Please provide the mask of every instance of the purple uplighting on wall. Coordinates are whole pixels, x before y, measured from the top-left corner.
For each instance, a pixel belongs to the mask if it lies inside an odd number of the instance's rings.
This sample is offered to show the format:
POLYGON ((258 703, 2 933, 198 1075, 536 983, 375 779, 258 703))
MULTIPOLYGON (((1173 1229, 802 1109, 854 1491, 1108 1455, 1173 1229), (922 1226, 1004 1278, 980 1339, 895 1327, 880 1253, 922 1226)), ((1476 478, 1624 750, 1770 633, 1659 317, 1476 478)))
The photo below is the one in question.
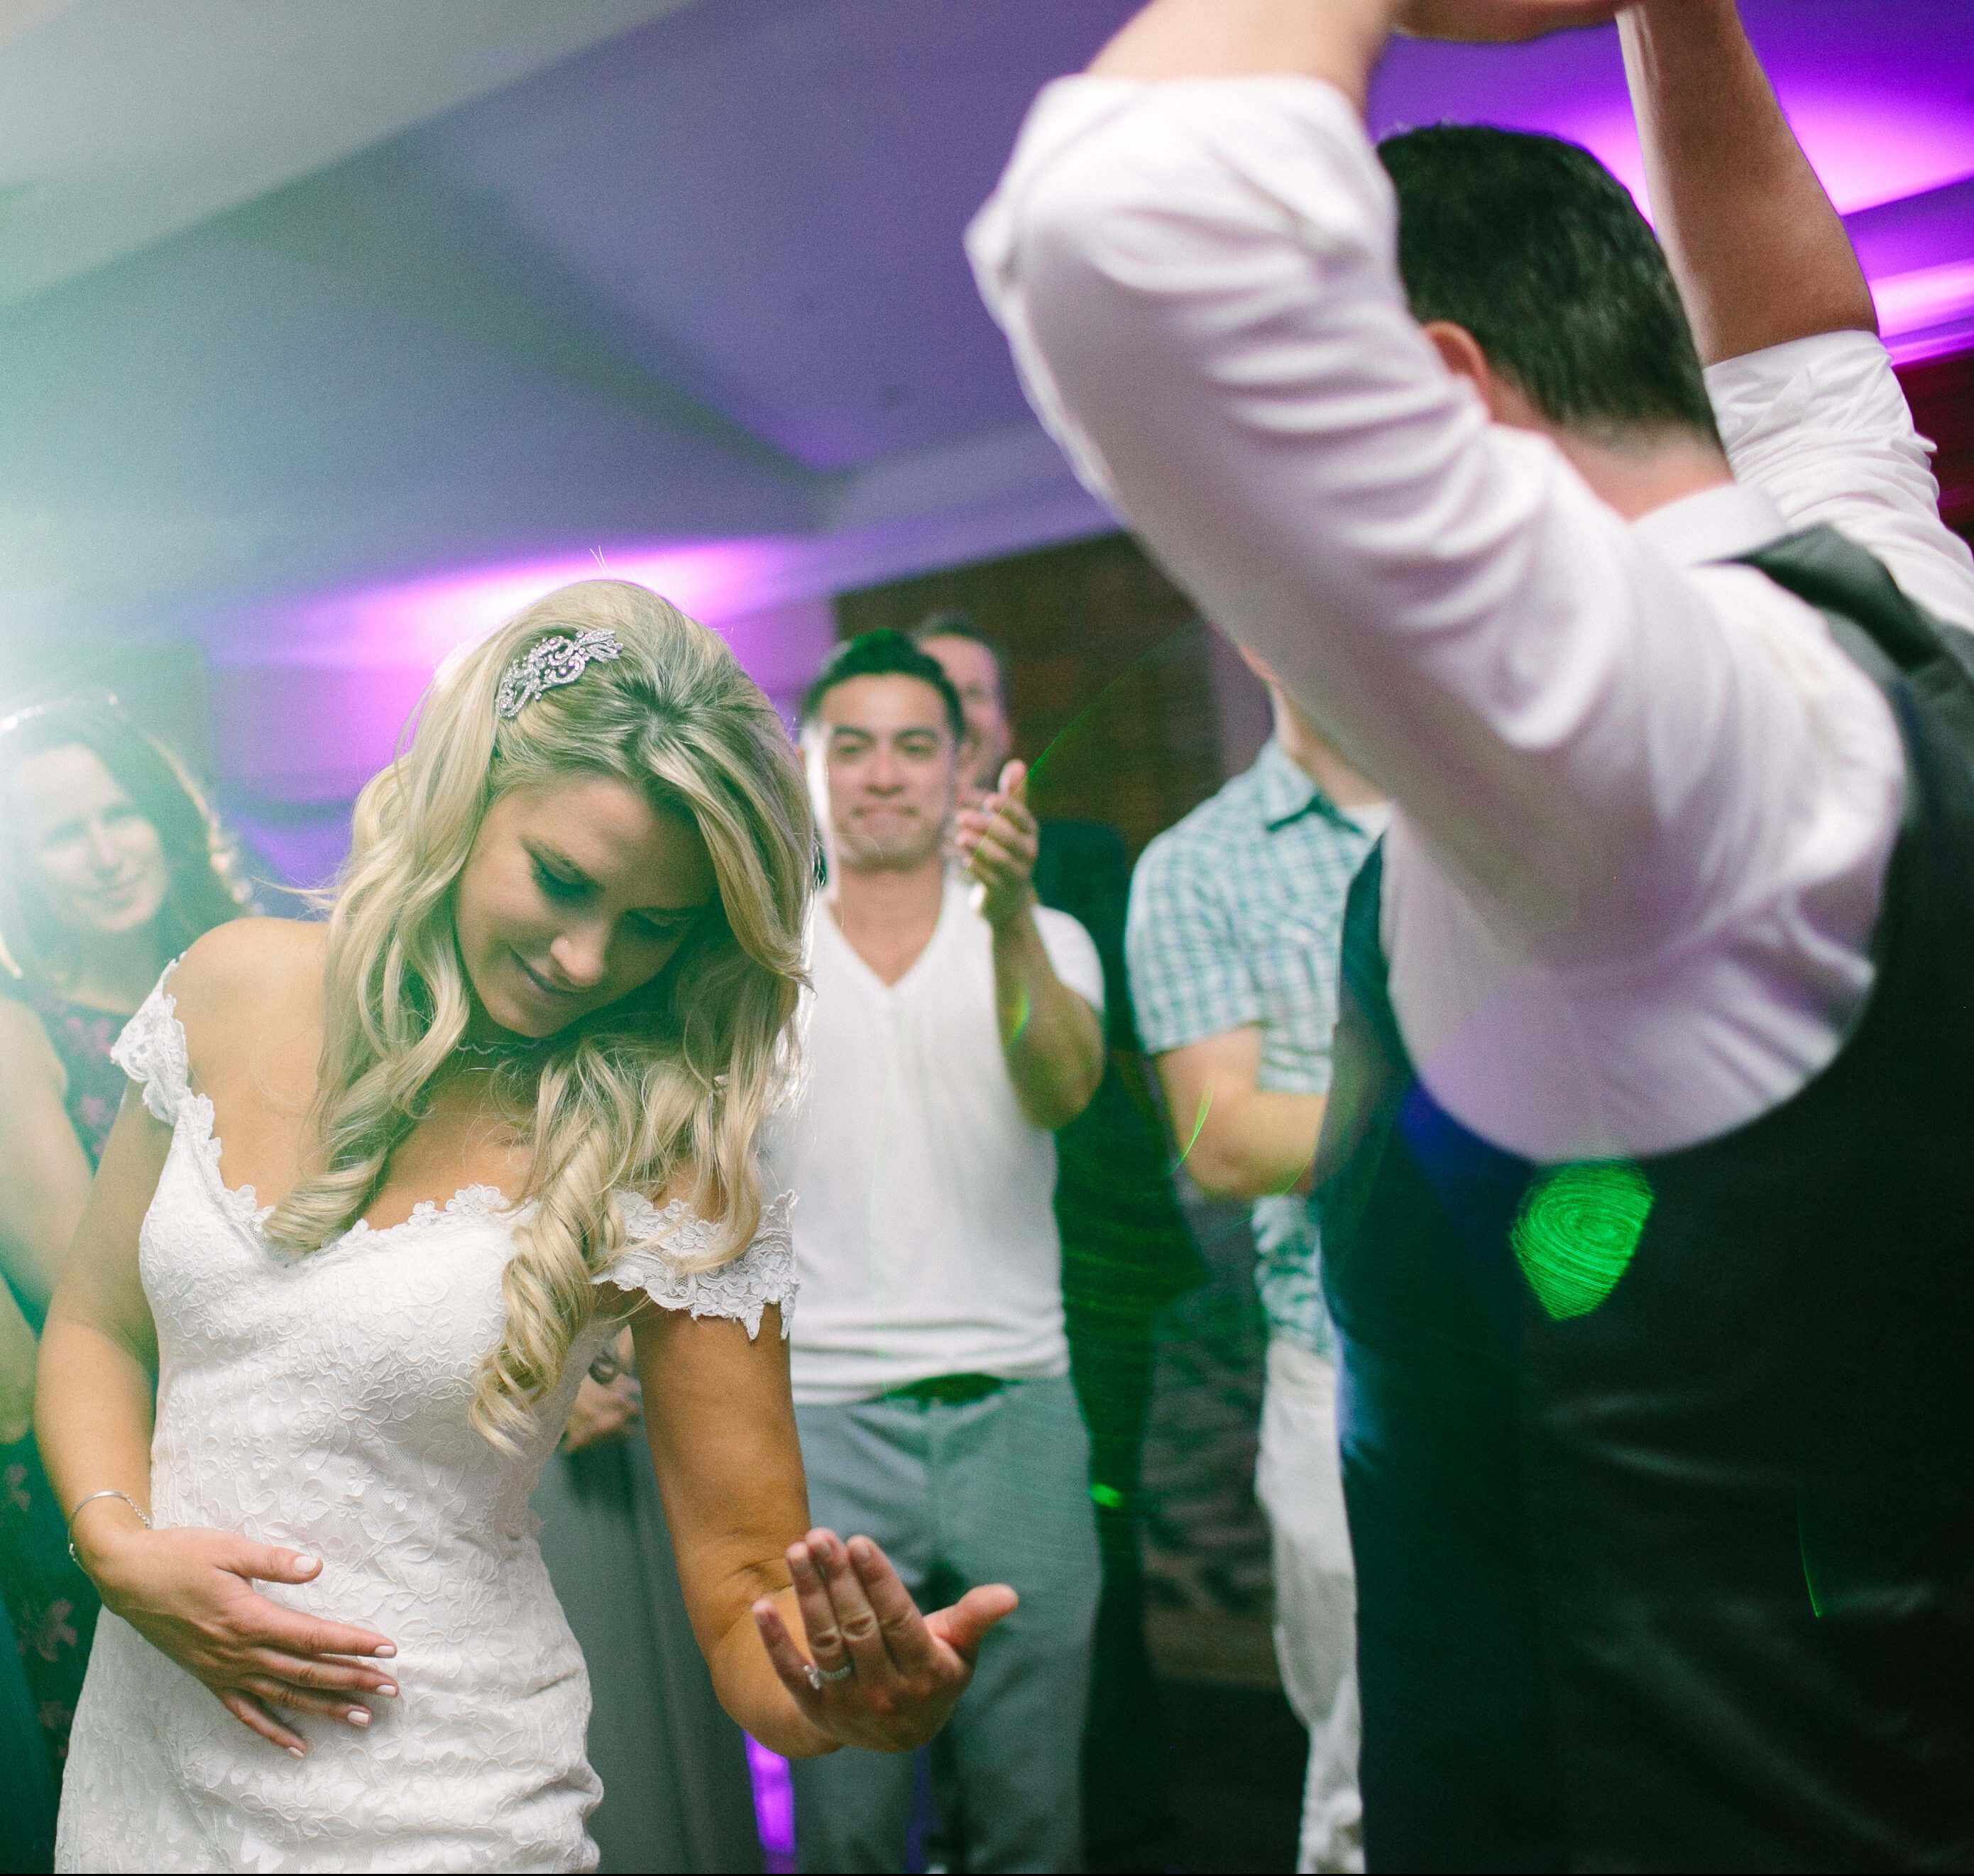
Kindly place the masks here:
POLYGON ((711 621, 746 605, 766 564, 776 559, 776 543, 739 540, 657 548, 597 549, 589 554, 458 570, 412 581, 346 590, 297 609, 293 629, 304 641, 332 642, 359 662, 386 653, 396 660, 434 663, 460 646, 474 642, 507 618, 550 590, 571 582, 601 577, 622 579, 649 586, 696 617, 711 621))
MULTIPOLYGON (((1852 223, 1868 225, 1909 205, 1907 250, 1920 250, 1901 267, 1894 253, 1874 254, 1870 239, 1859 241, 1886 337, 1897 350, 1899 339, 1974 316, 1974 207, 1963 200, 1966 183, 1974 179, 1974 96, 1958 104, 1874 90, 1868 93, 1798 89, 1787 95, 1788 114, 1835 205, 1852 223)), ((1625 182, 1642 206, 1648 205, 1641 154, 1628 108, 1621 106, 1572 119, 1566 111, 1550 128, 1586 145, 1625 182)))
MULTIPOLYGON (((1783 107, 1837 208, 1849 223, 1877 300, 1884 332, 1896 356, 1907 359, 1974 343, 1974 93, 1968 82, 1973 41, 1964 0, 1912 0, 1894 9, 1874 0, 1789 1, 1745 8, 1783 107)), ((1590 147, 1647 205, 1642 162, 1614 34, 1607 28, 1510 49, 1410 42, 1394 49, 1374 88, 1372 121, 1380 132, 1448 116, 1564 136, 1590 147)))
MULTIPOLYGON (((1878 90, 1819 90, 1791 87, 1785 102, 1791 122, 1837 208, 1845 215, 1934 189, 1974 174, 1974 97, 1957 103, 1878 90)), ((1622 103, 1574 119, 1568 110, 1559 113, 1555 130, 1585 143, 1625 182, 1642 204, 1645 198, 1642 159, 1628 107, 1622 103)))

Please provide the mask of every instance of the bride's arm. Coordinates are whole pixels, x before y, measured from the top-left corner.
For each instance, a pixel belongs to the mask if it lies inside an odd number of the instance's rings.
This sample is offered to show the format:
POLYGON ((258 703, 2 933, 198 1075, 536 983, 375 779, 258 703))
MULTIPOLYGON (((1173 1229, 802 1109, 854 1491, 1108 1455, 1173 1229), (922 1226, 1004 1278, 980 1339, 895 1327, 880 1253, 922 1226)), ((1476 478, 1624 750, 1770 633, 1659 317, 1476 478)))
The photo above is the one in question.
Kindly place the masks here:
POLYGON ((969 1680, 981 1636, 1015 1605, 1005 1585, 975 1589, 952 1608, 922 1618, 875 1544, 811 1529, 779 1310, 767 1307, 753 1340, 739 1322, 645 1306, 634 1320, 648 1434, 690 1616, 723 1707, 748 1733, 786 1756, 811 1756, 848 1743, 880 1750, 908 1750, 936 1733, 969 1680), (855 1671, 818 1689, 808 1685, 802 1663, 810 1654, 824 1667, 854 1662, 855 1671))
POLYGON ((279 1607, 251 1588, 252 1579, 300 1584, 315 1579, 320 1563, 231 1533, 201 1530, 146 1530, 137 1512, 149 1513, 149 1458, 157 1361, 156 1328, 138 1271, 138 1235, 165 1163, 171 1136, 133 1087, 127 1091, 55 1291, 42 1339, 35 1422, 44 1461, 60 1504, 71 1514, 77 1554, 111 1610, 206 1685, 242 1724, 299 1756, 306 1742, 273 1716, 275 1707, 358 1722, 352 1695, 395 1691, 386 1668, 338 1657, 389 1654, 387 1639, 366 1630, 314 1619, 279 1607), (112 1496, 80 1501, 100 1491, 125 1494, 137 1509, 112 1496))
MULTIPOLYGON (((53 1297, 44 1327, 37 1388, 36 1428, 44 1464, 60 1504, 71 1509, 88 1494, 122 1492, 147 1514, 156 1353, 155 1327, 137 1271, 137 1232, 169 1150, 170 1130, 151 1116, 133 1088, 123 1104, 53 1297)), ((84 1561, 112 1546, 117 1531, 140 1529, 135 1511, 116 1499, 103 1497, 81 1510, 73 1533, 84 1561)))

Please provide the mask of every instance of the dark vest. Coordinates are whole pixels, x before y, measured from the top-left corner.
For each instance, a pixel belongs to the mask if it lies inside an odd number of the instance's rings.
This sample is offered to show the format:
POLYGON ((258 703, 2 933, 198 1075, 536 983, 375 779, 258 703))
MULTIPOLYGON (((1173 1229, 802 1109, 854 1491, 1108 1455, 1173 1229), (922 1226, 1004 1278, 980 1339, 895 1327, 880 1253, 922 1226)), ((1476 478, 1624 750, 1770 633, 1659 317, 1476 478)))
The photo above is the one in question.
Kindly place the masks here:
POLYGON ((1366 864, 1348 905, 1336 1085, 1318 1163, 1326 1287, 1340 1333, 1344 1473, 1357 1566, 1367 1854, 1374 1870, 1974 1868, 1974 681, 1960 637, 1920 615, 1872 559, 1821 530, 1749 558, 1827 614, 1840 642, 1889 695, 1906 750, 1908 803, 1877 930, 1876 988, 1834 1064, 1787 1104, 1726 1136, 1639 1163, 1545 1169, 1495 1149, 1458 1124, 1418 1081, 1392 1013, 1379 934, 1379 856, 1366 864))

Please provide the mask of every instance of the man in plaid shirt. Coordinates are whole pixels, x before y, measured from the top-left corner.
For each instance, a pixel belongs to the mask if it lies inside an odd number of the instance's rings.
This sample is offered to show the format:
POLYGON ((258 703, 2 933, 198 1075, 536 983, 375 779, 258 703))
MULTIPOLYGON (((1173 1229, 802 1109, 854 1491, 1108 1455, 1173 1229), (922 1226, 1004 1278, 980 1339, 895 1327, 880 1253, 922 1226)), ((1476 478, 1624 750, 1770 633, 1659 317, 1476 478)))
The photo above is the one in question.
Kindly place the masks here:
POLYGON ((1375 791, 1325 746, 1264 669, 1255 667, 1271 690, 1276 731, 1254 764, 1147 848, 1133 877, 1126 941, 1130 982, 1145 1048, 1156 1064, 1188 1172, 1208 1196, 1252 1200, 1259 1287, 1270 1333, 1258 1487, 1273 1528, 1277 1650, 1287 1692, 1312 1737, 1297 1866, 1302 1871, 1362 1869, 1356 1764, 1359 1727, 1354 1667, 1355 1592, 1337 1451, 1333 1335, 1321 1295, 1314 1224, 1305 1196, 1330 1078, 1330 1041, 1336 1019, 1341 920, 1350 881, 1389 816, 1375 791))

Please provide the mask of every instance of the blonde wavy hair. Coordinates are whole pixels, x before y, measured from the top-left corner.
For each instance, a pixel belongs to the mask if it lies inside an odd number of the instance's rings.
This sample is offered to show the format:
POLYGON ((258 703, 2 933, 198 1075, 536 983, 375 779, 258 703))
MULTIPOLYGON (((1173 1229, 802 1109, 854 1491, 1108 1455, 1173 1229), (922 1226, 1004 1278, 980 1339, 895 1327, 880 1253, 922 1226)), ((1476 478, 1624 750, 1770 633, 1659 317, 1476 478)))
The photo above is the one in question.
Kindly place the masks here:
POLYGON ((522 1199, 536 1202, 503 1275, 506 1328, 477 1377, 473 1422, 496 1445, 518 1447, 597 1303, 592 1277, 613 1260, 622 1239, 613 1190, 665 1192, 689 1173, 694 1205, 728 1227, 707 1268, 737 1256, 757 1229, 761 1202, 753 1157, 757 1131, 792 1073, 792 1022, 802 986, 804 925, 816 874, 813 825, 798 756, 777 714, 719 638, 648 589, 598 579, 550 592, 441 674, 425 697, 408 746, 359 797, 350 855, 333 890, 324 987, 325 1033, 310 1123, 315 1163, 268 1220, 269 1235, 296 1252, 316 1249, 362 1216, 467 1029, 471 994, 455 933, 454 892, 489 807, 510 790, 596 775, 627 782, 661 811, 688 816, 706 843, 718 895, 665 969, 641 989, 582 1020, 500 1077, 532 1147, 522 1199), (598 628, 615 634, 623 652, 500 719, 494 700, 503 672, 539 639, 598 628))

